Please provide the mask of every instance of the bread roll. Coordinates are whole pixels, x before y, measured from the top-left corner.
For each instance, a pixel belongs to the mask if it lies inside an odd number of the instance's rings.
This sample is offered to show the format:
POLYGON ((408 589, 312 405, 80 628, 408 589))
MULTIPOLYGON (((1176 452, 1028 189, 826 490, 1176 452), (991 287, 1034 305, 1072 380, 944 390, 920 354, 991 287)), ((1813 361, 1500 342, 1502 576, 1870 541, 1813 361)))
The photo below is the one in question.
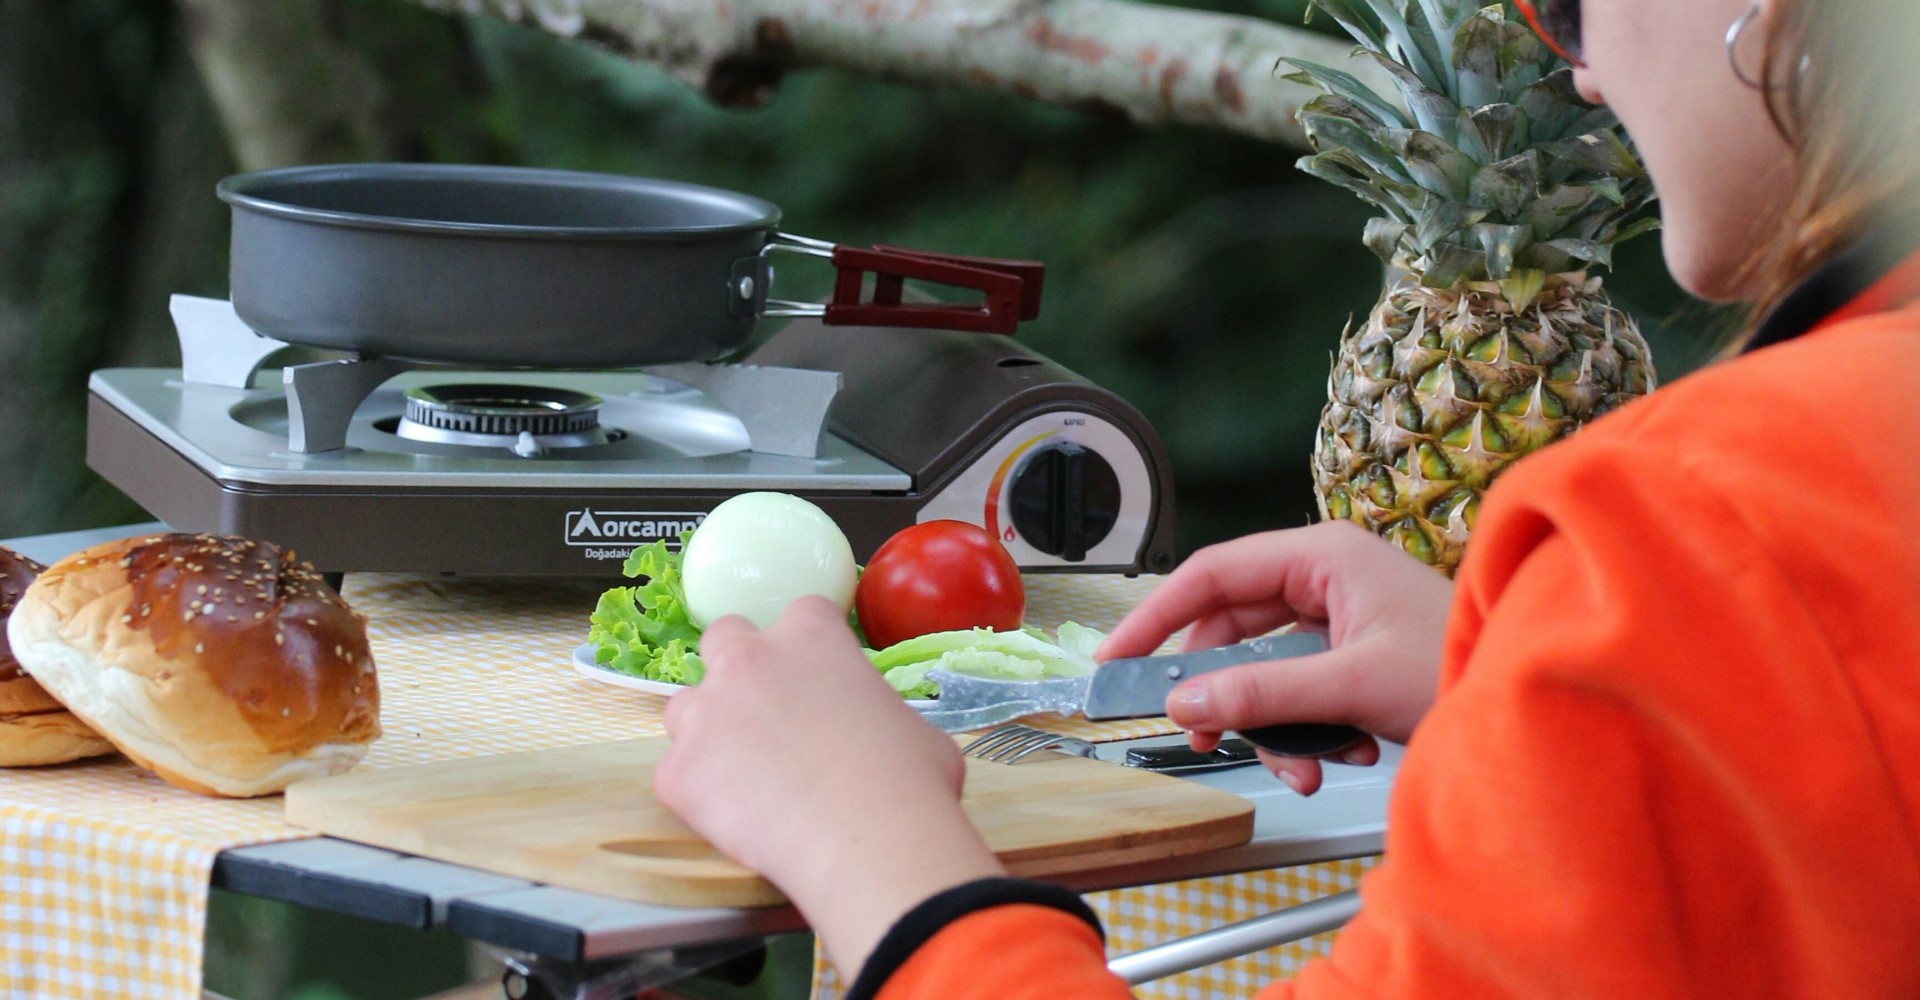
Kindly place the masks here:
POLYGON ((68 711, 20 668, 7 641, 3 626, 22 594, 44 567, 34 561, 0 546, 0 768, 53 764, 114 752, 113 746, 68 711))
POLYGON ((296 780, 349 770, 380 734, 375 670, 362 620, 310 567, 267 542, 204 535, 166 534, 112 542, 71 556, 43 572, 23 596, 7 627, 18 660, 46 689, 132 759, 172 784, 208 795, 254 796, 278 792, 296 780))

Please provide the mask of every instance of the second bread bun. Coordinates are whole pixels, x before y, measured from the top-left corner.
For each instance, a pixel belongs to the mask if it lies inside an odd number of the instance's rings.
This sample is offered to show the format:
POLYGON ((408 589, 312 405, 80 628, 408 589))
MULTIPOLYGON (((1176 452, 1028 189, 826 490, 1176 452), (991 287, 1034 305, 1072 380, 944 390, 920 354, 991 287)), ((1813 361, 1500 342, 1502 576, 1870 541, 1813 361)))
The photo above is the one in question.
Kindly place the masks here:
POLYGON ((18 600, 44 567, 33 560, 0 546, 0 768, 54 764, 112 753, 115 747, 72 714, 20 668, 5 637, 4 624, 18 600))
POLYGON ((14 654, 32 677, 129 757, 175 785, 210 795, 253 796, 278 792, 295 780, 350 770, 380 733, 378 684, 363 622, 311 567, 269 543, 230 537, 175 533, 115 541, 75 554, 45 570, 23 595, 7 627, 14 654))

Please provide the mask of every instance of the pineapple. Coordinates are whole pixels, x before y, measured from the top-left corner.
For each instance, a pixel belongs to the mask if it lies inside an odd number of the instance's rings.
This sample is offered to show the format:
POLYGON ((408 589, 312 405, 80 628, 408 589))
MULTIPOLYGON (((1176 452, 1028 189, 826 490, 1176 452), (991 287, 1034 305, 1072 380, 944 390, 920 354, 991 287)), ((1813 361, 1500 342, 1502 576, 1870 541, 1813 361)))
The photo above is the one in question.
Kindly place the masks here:
POLYGON ((1324 91, 1299 112, 1315 153, 1298 161, 1301 170, 1357 193, 1385 214, 1368 222, 1364 242, 1389 265, 1386 287, 1364 326, 1343 331, 1312 459, 1321 517, 1355 520, 1450 576, 1460 560, 1483 493, 1505 466, 1655 386, 1647 345, 1633 320, 1610 304, 1591 268, 1609 266, 1613 246, 1658 224, 1628 219, 1652 198, 1651 184, 1611 113, 1584 103, 1572 85, 1572 70, 1538 39, 1508 1, 1485 4, 1460 0, 1316 0, 1396 82, 1403 104, 1382 97, 1347 72, 1292 59, 1294 78, 1324 91))

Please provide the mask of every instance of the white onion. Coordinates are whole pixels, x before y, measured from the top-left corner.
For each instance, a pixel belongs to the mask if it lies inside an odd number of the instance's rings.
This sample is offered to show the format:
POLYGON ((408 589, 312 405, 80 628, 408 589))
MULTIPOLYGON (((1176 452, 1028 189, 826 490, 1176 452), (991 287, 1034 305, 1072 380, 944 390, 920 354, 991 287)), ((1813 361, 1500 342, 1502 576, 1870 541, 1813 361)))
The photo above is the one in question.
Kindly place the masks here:
POLYGON ((682 576, 689 615, 702 629, 727 614, 741 615, 760 628, 770 627, 789 603, 805 595, 823 595, 846 611, 852 607, 856 583, 855 563, 848 540, 831 518, 815 505, 796 496, 772 491, 740 494, 717 505, 690 538, 683 555, 682 576))

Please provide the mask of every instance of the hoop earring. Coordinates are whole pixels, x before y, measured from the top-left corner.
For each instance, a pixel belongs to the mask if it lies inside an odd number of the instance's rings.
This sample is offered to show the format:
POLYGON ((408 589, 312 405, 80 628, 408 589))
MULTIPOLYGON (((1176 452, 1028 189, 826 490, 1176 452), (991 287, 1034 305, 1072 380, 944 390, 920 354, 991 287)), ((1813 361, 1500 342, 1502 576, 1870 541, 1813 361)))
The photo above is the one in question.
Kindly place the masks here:
POLYGON ((1766 82, 1753 79, 1742 69, 1738 56, 1738 45, 1746 30, 1761 13, 1761 6, 1756 3, 1740 16, 1728 29, 1725 40, 1725 48, 1729 64, 1735 77, 1742 83, 1756 90, 1765 90, 1770 89, 1766 82))

